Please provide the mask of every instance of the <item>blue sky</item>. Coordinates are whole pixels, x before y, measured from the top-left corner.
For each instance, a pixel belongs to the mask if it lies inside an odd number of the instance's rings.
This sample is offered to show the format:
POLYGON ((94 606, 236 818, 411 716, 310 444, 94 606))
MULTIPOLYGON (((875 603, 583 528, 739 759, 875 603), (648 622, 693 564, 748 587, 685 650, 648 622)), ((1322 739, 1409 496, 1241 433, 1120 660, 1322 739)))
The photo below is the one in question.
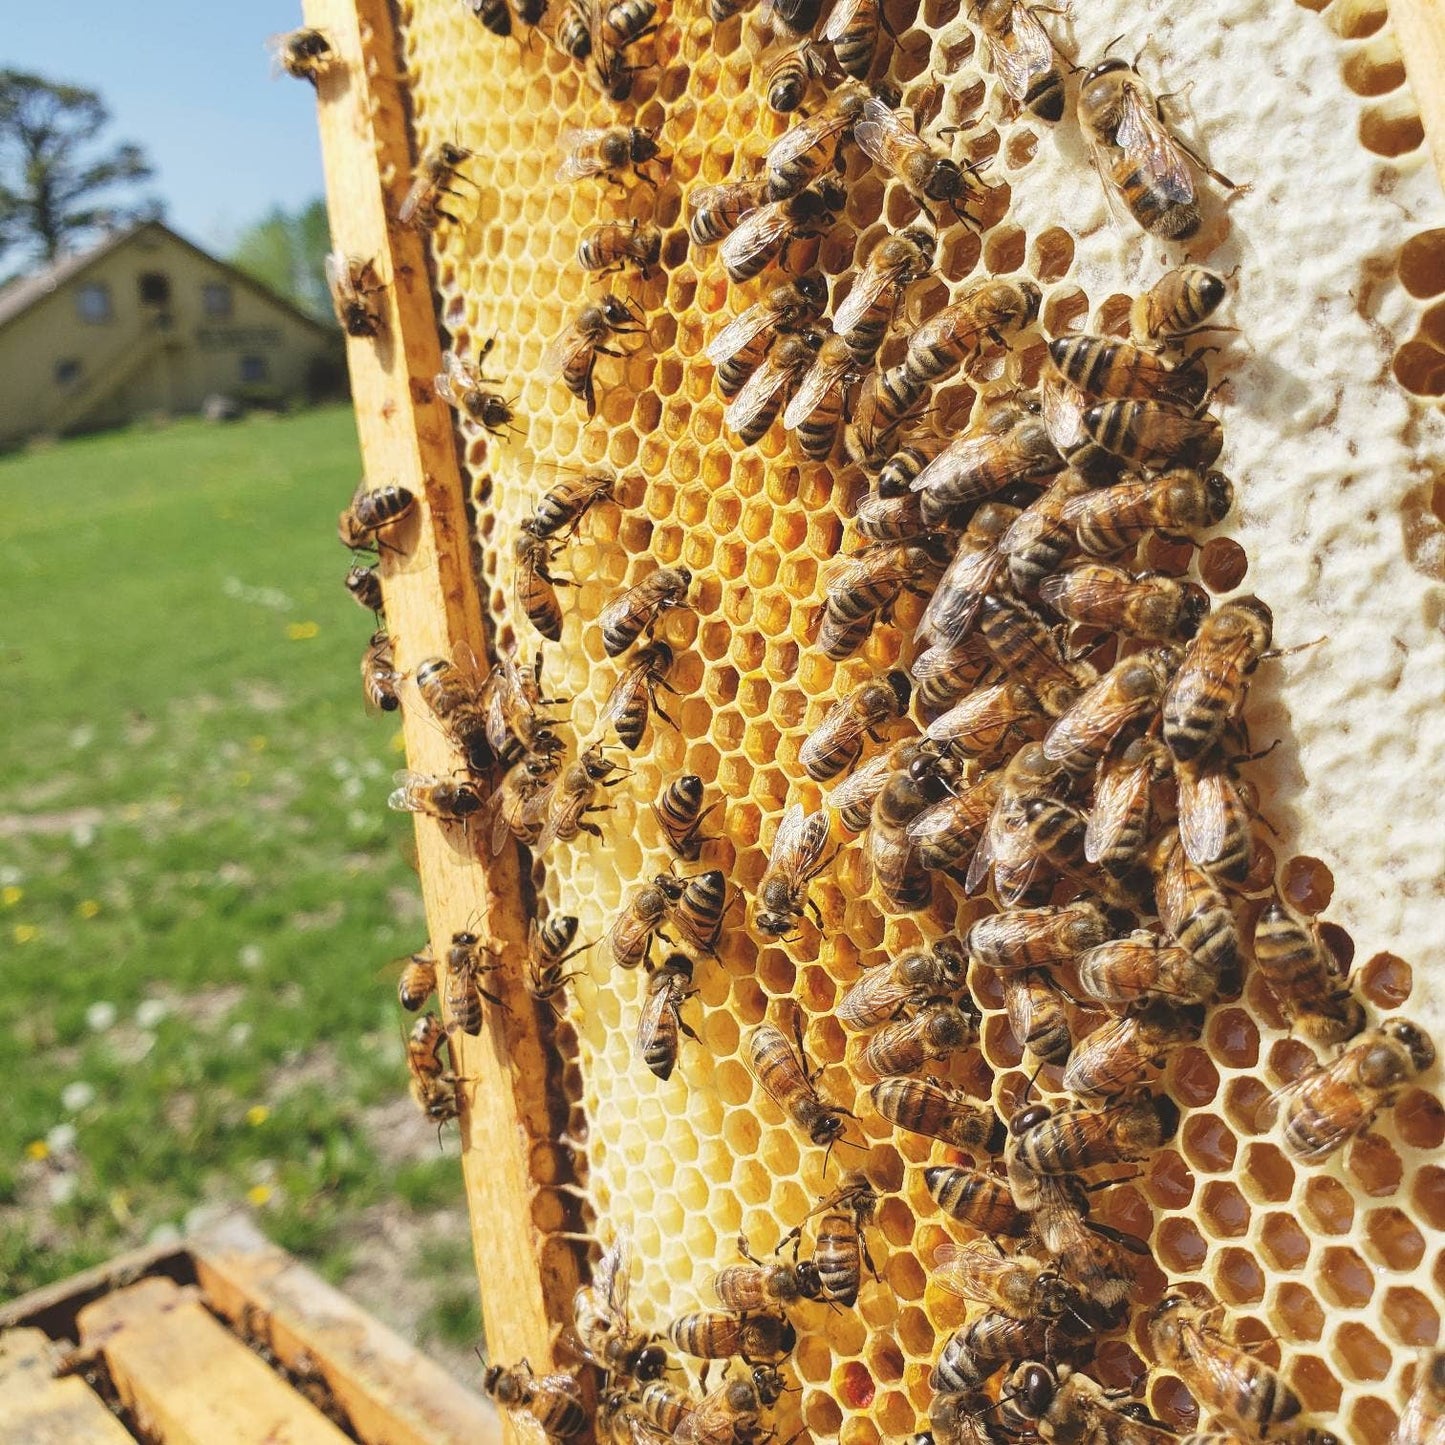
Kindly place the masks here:
POLYGON ((299 0, 103 0, 0 0, 0 64, 91 87, 101 92, 114 117, 111 137, 141 144, 158 171, 151 187, 166 203, 169 223, 199 244, 224 253, 247 226, 277 204, 292 209, 323 192, 312 90, 303 83, 272 76, 267 37, 300 25, 299 0))

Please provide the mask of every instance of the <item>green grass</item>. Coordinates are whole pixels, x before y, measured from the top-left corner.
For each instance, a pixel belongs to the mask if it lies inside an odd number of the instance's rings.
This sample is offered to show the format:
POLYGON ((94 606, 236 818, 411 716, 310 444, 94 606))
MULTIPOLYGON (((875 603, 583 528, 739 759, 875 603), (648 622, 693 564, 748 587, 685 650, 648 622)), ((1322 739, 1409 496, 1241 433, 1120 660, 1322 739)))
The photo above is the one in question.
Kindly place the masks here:
POLYGON ((461 1200, 455 1158, 391 1170, 365 1117, 403 1087, 398 1011, 380 971, 422 937, 416 880, 404 859, 409 826, 385 808, 397 724, 364 715, 356 663, 371 626, 340 585, 347 561, 333 530, 360 470, 350 411, 331 409, 219 428, 192 422, 80 440, 0 462, 0 574, 7 578, 0 660, 7 724, 0 736, 0 1072, 10 1087, 0 1119, 0 1296, 9 1296, 141 1242, 201 1204, 251 1200, 269 1234, 339 1278, 349 1259, 345 1222, 378 1201, 424 1210, 461 1200))

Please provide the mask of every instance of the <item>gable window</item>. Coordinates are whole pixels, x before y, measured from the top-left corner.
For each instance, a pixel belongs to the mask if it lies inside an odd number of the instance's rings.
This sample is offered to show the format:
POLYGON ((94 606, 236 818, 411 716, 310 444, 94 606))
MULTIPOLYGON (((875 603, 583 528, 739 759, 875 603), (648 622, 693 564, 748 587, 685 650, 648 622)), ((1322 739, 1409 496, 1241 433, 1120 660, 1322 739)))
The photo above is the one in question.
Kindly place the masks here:
POLYGON ((110 287, 106 282, 93 282, 81 285, 76 292, 77 311, 81 320, 90 324, 98 324, 107 323, 113 320, 113 309, 110 287))
POLYGON ((71 386, 79 379, 81 372, 81 362, 79 358, 70 357, 57 360, 54 369, 54 380, 57 385, 63 387, 71 386))
POLYGON ((171 295, 171 288, 169 279, 164 273, 156 272, 141 273, 138 281, 139 297, 141 304, 163 306, 169 303, 171 295))
POLYGON ((266 381, 269 375, 269 368, 266 356, 251 354, 247 354, 240 357, 240 375, 242 383, 258 383, 266 381))
POLYGON ((202 303, 205 316, 212 319, 226 319, 232 315, 232 295, 231 288, 227 283, 209 282, 202 285, 202 303))

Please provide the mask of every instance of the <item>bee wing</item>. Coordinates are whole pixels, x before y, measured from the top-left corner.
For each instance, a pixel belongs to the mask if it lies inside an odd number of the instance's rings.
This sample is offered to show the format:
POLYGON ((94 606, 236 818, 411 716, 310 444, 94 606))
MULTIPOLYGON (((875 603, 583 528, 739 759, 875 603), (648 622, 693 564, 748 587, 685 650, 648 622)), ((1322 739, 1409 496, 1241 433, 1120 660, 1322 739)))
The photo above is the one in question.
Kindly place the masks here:
POLYGON ((844 36, 867 0, 840 0, 834 7, 820 36, 823 41, 831 43, 836 42, 844 36))
POLYGON ((720 244, 718 254, 725 268, 746 267, 760 254, 771 251, 787 236, 792 225, 786 209, 781 203, 770 202, 748 213, 720 244))
POLYGON ((356 293, 352 282, 350 265, 345 255, 338 251, 331 251, 324 258, 324 269, 328 287, 334 296, 344 301, 356 300, 356 293))
POLYGON ((606 128, 570 128, 564 132, 561 138, 561 147, 564 157, 556 173, 556 179, 561 182, 576 181, 597 174, 601 168, 595 154, 588 154, 606 133, 606 128))
POLYGON ((1067 596, 1081 611, 1093 612, 1101 606, 1112 604, 1131 583, 1132 579, 1120 569, 1098 563, 1086 564, 1045 577, 1037 590, 1042 601, 1055 610, 1061 610, 1059 605, 1067 596))
POLYGON ((883 786, 894 767, 887 753, 874 757, 843 780, 828 796, 828 806, 838 812, 856 806, 869 806, 883 786))
POLYGON ((1098 771, 1093 803, 1085 833, 1085 858, 1092 863, 1107 855, 1116 844, 1121 833, 1145 802, 1150 781, 1148 767, 1141 765, 1122 765, 1106 756, 1098 771))
POLYGON ((409 224, 416 215, 433 188, 433 183, 427 175, 421 175, 414 180, 398 210, 398 220, 403 224, 409 224))
POLYGON ((897 282, 896 273, 875 265, 867 265, 857 278, 852 289, 835 311, 832 330, 837 334, 846 336, 854 330, 869 309, 879 302, 897 282))
POLYGON ((769 857, 769 869, 790 875, 802 881, 809 880, 817 870, 828 836, 828 818, 824 810, 807 816, 801 804, 794 804, 780 821, 769 857))
POLYGON ((713 339, 705 349, 705 354, 714 365, 722 364, 747 347, 769 324, 769 317, 765 308, 759 304, 749 308, 726 325, 713 339))
POLYGON ((603 706, 598 722, 599 732, 614 724, 632 705, 642 687, 646 669, 644 664, 633 663, 622 673, 603 706))
POLYGON ((625 1329, 627 1323, 632 1261, 632 1243, 629 1231, 625 1228, 619 1230, 613 1245, 604 1252, 593 1272, 592 1287, 595 1297, 606 1300, 606 1309, 615 1325, 625 1329))
POLYGON ((1164 697, 1166 706, 1176 713, 1192 711, 1202 699, 1207 699, 1218 690, 1235 686, 1252 656, 1248 637, 1241 636, 1226 644, 1190 648, 1167 688, 1164 697))
POLYGON ((972 897, 985 885, 994 862, 994 841, 995 819, 999 813, 1002 800, 996 803, 984 828, 970 860, 965 880, 965 892, 972 897))
POLYGON ((392 774, 392 782, 398 787, 405 787, 417 785, 424 785, 429 783, 433 780, 428 776, 408 769, 399 769, 392 774))
POLYGON ((860 148, 877 164, 890 169, 899 144, 907 138, 907 124, 878 97, 869 95, 862 104, 862 118, 854 125, 854 137, 860 148))
POLYGON ((573 322, 567 326, 549 345, 543 355, 541 365, 544 375, 561 375, 577 356, 591 344, 587 335, 573 322))
POLYGON ((1124 726, 1142 711, 1157 706, 1157 698, 1130 697, 1114 678, 1106 675, 1082 694, 1079 698, 1052 726, 1043 742, 1043 754, 1049 761, 1066 763, 1078 756, 1099 751, 1100 737, 1111 740, 1124 726))
POLYGON ((995 545, 957 555, 934 592, 917 629, 917 637, 929 636, 937 640, 946 639, 952 646, 961 643, 973 629, 984 597, 992 590, 1005 562, 1004 556, 995 545))
POLYGON ((1148 95, 1136 85, 1125 85, 1122 103, 1122 115, 1115 134, 1116 144, 1125 151, 1151 183, 1174 203, 1189 203, 1195 199, 1195 187, 1184 153, 1165 127, 1148 95))
POLYGON ((841 382, 851 364, 846 352, 832 363, 825 363, 821 358, 808 369, 784 412, 783 425, 786 430, 793 430, 804 423, 824 401, 831 390, 841 382))
POLYGON ((752 374, 724 413, 724 421, 730 430, 738 432, 746 428, 756 417, 764 412, 788 383, 788 373, 774 364, 768 359, 752 374))
POLYGON ((1021 104, 1027 96, 1034 77, 1045 73, 1053 66, 1053 51, 1049 37, 1028 4, 1014 3, 1010 18, 1010 32, 1006 38, 989 35, 989 56, 994 69, 1013 99, 1021 104))
POLYGON ((1220 769, 1177 765, 1175 770, 1178 789, 1178 821, 1181 843, 1190 862, 1201 868, 1207 868, 1222 856, 1228 836, 1231 814, 1243 811, 1243 805, 1227 773, 1220 769))
POLYGON ((824 117, 814 117, 796 124, 773 144, 767 154, 765 164, 769 171, 788 165, 816 145, 820 145, 847 127, 847 117, 836 112, 824 117))

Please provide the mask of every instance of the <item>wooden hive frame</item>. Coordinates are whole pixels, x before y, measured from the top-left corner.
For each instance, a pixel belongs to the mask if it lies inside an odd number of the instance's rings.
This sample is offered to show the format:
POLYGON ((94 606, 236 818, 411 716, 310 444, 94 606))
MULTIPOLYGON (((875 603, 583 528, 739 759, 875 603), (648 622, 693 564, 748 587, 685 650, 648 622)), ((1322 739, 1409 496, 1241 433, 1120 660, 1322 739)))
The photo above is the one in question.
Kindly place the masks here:
MULTIPOLYGON (((397 208, 411 181, 415 155, 397 71, 398 45, 393 12, 386 0, 305 0, 305 21, 326 33, 342 63, 317 88, 333 242, 349 255, 374 259, 387 287, 382 341, 349 340, 348 353, 365 472, 373 485, 393 483, 410 488, 424 503, 393 551, 380 555, 389 627, 398 640, 398 665, 403 671, 462 642, 486 657, 483 616, 452 414, 434 395, 430 380, 442 367, 426 241, 396 221, 397 208)), ((533 1006, 515 969, 491 977, 508 1008, 490 1011, 479 1039, 453 1038, 458 1072, 467 1079, 461 1122, 462 1155, 489 1351, 496 1360, 528 1359, 538 1371, 576 1363, 556 1344, 581 1278, 581 1253, 564 1238, 579 1223, 565 1203, 572 1165, 567 1137, 569 1116, 545 1011, 533 1006)), ((494 857, 458 829, 420 816, 415 827, 429 934, 440 939, 469 924, 520 958, 526 943, 532 888, 511 848, 494 857)), ((1439 85, 1445 16, 1431 4, 1394 0, 1392 14, 1441 176, 1445 176, 1445 92, 1439 85)), ((416 711, 402 713, 407 765, 420 772, 446 774, 456 766, 455 755, 436 727, 416 711)))

